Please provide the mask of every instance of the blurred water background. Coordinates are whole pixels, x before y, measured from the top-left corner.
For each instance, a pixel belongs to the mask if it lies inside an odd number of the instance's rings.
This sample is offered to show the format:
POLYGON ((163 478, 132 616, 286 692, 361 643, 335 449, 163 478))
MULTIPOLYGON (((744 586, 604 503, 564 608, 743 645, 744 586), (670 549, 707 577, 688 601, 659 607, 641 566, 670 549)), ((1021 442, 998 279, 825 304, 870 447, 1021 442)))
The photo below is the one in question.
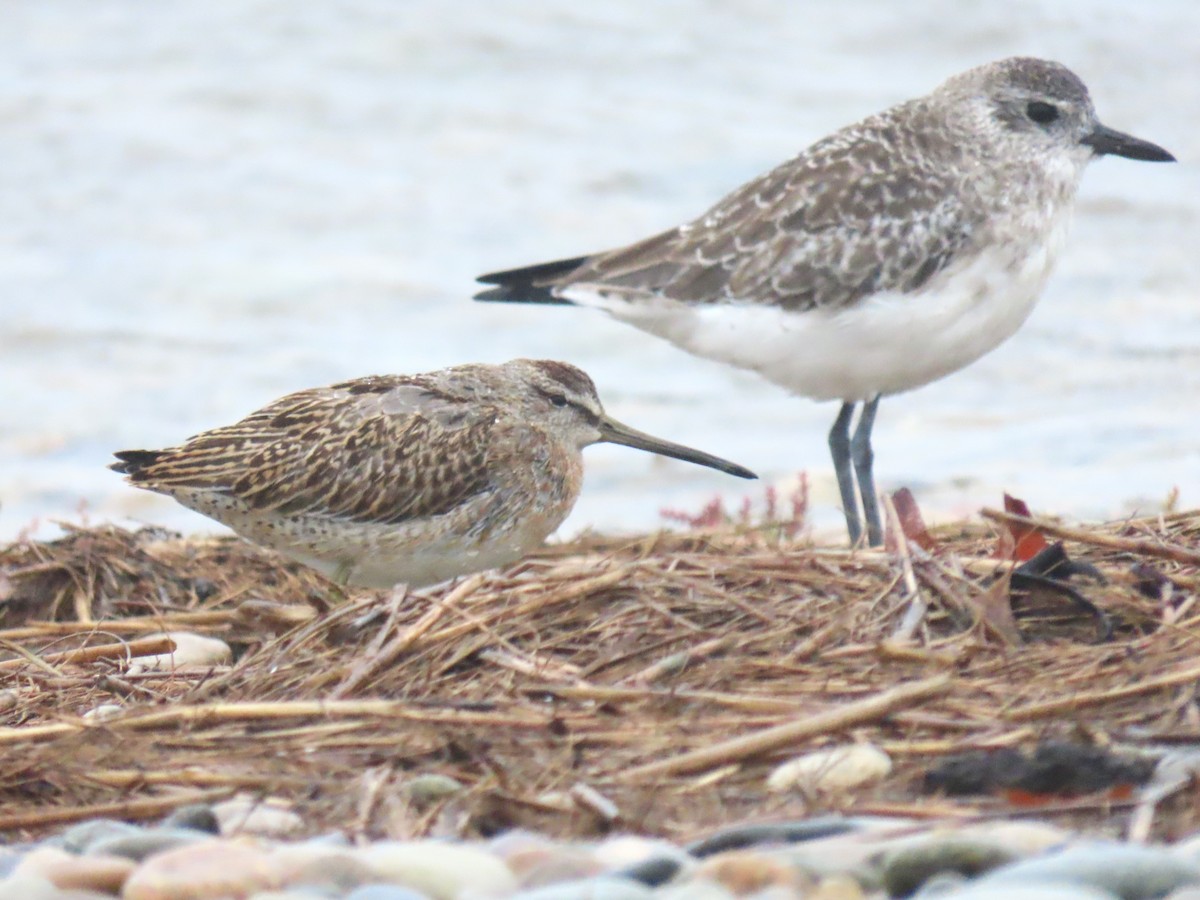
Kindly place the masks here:
MULTIPOLYGON (((334 4, 275 0, 8 0, 0 39, 0 538, 53 532, 52 520, 146 522, 192 531, 217 527, 164 499, 130 488, 105 468, 113 449, 162 446, 236 418, 288 391, 361 375, 526 356, 568 359, 591 372, 611 413, 638 427, 739 460, 775 483, 809 472, 818 528, 841 529, 825 437, 837 407, 791 397, 753 376, 697 359, 593 311, 472 304, 476 273, 621 245, 693 216, 732 188, 842 124, 929 89, 957 70, 1017 53, 1064 61, 1089 83, 1103 121, 1169 147, 1182 161, 1173 167, 1104 159, 1088 171, 1069 248, 1033 317, 1012 341, 973 367, 922 390, 884 402, 876 432, 877 471, 883 488, 909 485, 932 518, 970 513, 1011 490, 1043 512, 1090 518, 1157 509, 1176 485, 1184 505, 1200 501, 1200 128, 1200 5, 1188 0, 862 2, 623 0, 592 3, 515 0, 343 0, 334 4)), ((715 494, 761 497, 761 488, 621 448, 590 448, 585 492, 565 530, 655 528, 661 507, 696 509, 715 494)))

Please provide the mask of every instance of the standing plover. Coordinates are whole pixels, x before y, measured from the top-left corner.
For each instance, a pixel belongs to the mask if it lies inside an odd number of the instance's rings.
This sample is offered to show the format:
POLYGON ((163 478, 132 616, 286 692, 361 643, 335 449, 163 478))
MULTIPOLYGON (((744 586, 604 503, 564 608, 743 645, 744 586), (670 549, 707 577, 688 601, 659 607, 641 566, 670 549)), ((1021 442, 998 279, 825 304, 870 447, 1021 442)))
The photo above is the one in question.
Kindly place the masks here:
POLYGON ((589 375, 561 361, 516 360, 500 365, 462 365, 424 374, 374 376, 291 394, 231 425, 204 432, 171 449, 119 451, 113 468, 137 486, 159 492, 226 525, 243 536, 321 570, 340 582, 372 587, 421 586, 513 562, 539 546, 565 519, 581 491, 583 447, 600 442, 616 443, 706 466, 743 478, 755 478, 751 471, 723 459, 639 432, 606 416, 589 375))
POLYGON ((481 282, 498 286, 477 295, 478 300, 592 305, 698 355, 749 369, 797 394, 843 403, 828 438, 852 544, 862 536, 857 480, 870 545, 882 543, 882 529, 872 470, 871 433, 880 397, 922 386, 974 361, 1013 334, 1031 311, 1064 241, 1078 183, 1088 162, 1105 153, 1146 161, 1173 161, 1167 150, 1099 124, 1085 84, 1061 64, 1030 58, 1011 58, 958 74, 930 93, 835 132, 772 171, 744 185, 694 221, 617 250, 481 276, 481 282), (858 403, 862 411, 852 437, 850 424, 858 403))

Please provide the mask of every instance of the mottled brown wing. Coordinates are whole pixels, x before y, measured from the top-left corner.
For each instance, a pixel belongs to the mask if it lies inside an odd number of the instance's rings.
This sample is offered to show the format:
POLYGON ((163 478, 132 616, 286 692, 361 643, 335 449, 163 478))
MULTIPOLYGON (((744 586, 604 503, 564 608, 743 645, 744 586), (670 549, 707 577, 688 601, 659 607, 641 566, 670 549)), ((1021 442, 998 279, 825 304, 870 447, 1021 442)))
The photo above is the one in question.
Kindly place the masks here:
POLYGON ((365 379, 287 396, 235 424, 196 435, 181 446, 156 453, 154 459, 130 474, 131 482, 167 492, 174 488, 210 490, 239 498, 252 508, 354 521, 392 524, 446 513, 469 498, 489 489, 488 446, 494 412, 435 393, 418 378, 396 376, 365 379))
MULTIPOLYGON (((878 291, 914 292, 970 245, 979 225, 959 199, 962 186, 951 182, 952 160, 962 153, 948 137, 942 144, 922 136, 920 127, 896 128, 894 109, 830 136, 796 157, 735 191, 695 221, 624 248, 585 258, 565 273, 551 265, 485 276, 480 280, 500 286, 479 299, 547 301, 546 294, 570 299, 574 290, 665 297, 693 305, 731 300, 767 304, 797 311, 845 306, 878 291), (535 275, 522 281, 521 272, 535 275)), ((924 109, 917 100, 905 109, 920 126, 924 109)))

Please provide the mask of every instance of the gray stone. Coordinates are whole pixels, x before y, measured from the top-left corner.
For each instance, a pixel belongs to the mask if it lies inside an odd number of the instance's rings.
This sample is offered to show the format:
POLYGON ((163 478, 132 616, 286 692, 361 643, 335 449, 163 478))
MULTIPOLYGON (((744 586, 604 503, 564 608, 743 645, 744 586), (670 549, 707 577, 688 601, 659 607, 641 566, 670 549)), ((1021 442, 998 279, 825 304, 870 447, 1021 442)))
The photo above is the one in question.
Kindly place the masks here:
POLYGON ((144 831, 141 827, 117 820, 100 818, 86 821, 75 825, 65 830, 59 837, 57 842, 66 850, 73 853, 83 853, 93 842, 118 836, 136 834, 144 831))
POLYGON ((654 900, 733 900, 735 895, 722 885, 715 882, 703 879, 695 879, 684 882, 670 885, 660 888, 653 893, 654 900))
POLYGON ((969 884, 961 890, 935 896, 945 896, 950 900, 1116 900, 1116 895, 1109 892, 1092 887, 1063 882, 1046 884, 994 883, 985 880, 969 884))
POLYGON ((201 841, 212 839, 212 835, 190 828, 172 828, 162 827, 98 838, 89 844, 84 852, 88 855, 103 855, 118 856, 140 862, 161 852, 201 841))
POLYGON ((436 900, 456 900, 461 894, 509 895, 518 887, 513 873, 505 863, 481 846, 425 840, 408 842, 384 841, 356 849, 353 854, 372 869, 378 882, 400 885, 422 891, 436 900))
POLYGON ((728 828, 687 846, 687 851, 692 855, 699 858, 734 849, 739 849, 764 844, 776 844, 812 840, 855 830, 861 826, 856 820, 837 816, 828 816, 791 822, 746 825, 728 828))
POLYGON ((1071 884, 1088 886, 1109 892, 1125 900, 1150 900, 1163 897, 1176 889, 1200 883, 1200 867, 1164 848, 1114 843, 1097 843, 1070 847, 1057 853, 1032 858, 999 868, 979 881, 980 887, 1030 885, 1071 884))
POLYGON ((609 876, 596 876, 598 877, 565 881, 530 890, 525 890, 512 895, 512 900, 648 900, 655 895, 651 890, 641 883, 628 879, 609 876))
POLYGON ((462 791, 463 787, 462 783, 452 777, 435 773, 416 775, 406 783, 405 790, 413 803, 419 807, 424 807, 443 800, 462 791))
POLYGON ((187 828, 213 835, 219 834, 220 827, 218 819, 212 807, 206 804, 190 804, 178 808, 162 820, 159 827, 168 828, 187 828))
POLYGON ((997 868, 1016 859, 1011 852, 985 842, 956 839, 952 834, 936 840, 930 840, 885 852, 883 864, 882 881, 890 896, 906 897, 914 892, 932 876, 947 872, 973 877, 997 868))
POLYGON ((390 885, 381 885, 377 884, 361 886, 345 896, 345 900, 429 900, 428 895, 405 887, 390 885))

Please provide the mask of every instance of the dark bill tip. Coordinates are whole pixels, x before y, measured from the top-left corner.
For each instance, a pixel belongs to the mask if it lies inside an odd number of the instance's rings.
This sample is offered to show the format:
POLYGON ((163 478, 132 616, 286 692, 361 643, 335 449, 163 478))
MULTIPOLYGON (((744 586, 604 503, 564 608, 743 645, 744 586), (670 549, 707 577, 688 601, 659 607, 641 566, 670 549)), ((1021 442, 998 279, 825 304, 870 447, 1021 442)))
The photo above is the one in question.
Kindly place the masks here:
POLYGON ((1097 155, 1114 155, 1136 160, 1156 162, 1176 162, 1175 157, 1163 148, 1153 143, 1136 138, 1128 134, 1098 124, 1092 133, 1083 138, 1082 143, 1091 147, 1097 155))
POLYGON ((735 463, 695 449, 661 439, 637 430, 611 419, 603 418, 598 425, 602 441, 627 446, 718 470, 737 477, 748 479, 757 479, 757 474, 735 463))

